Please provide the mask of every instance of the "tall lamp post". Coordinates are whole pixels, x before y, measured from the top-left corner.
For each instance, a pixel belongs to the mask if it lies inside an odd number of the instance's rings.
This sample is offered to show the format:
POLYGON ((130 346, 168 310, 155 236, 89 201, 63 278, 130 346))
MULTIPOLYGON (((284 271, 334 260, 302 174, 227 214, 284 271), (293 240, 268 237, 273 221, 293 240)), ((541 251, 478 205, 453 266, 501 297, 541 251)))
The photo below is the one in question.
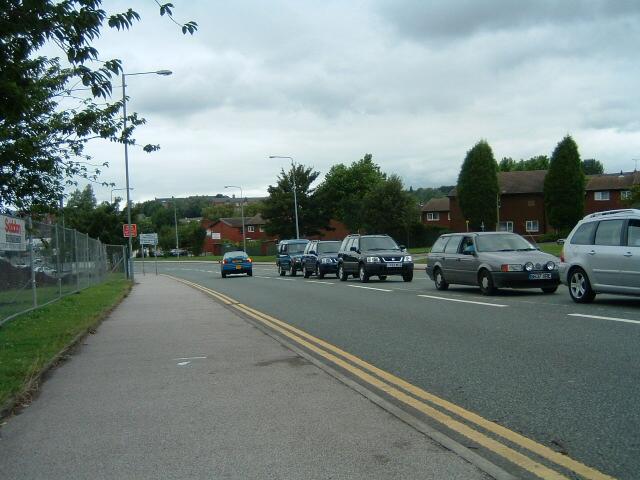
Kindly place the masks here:
POLYGON ((176 248, 176 254, 178 261, 180 257, 179 242, 178 230, 177 213, 177 208, 176 204, 175 197, 172 196, 172 198, 174 206, 174 222, 175 226, 176 248))
POLYGON ((228 186, 224 186, 224 188, 236 188, 240 190, 241 215, 242 219, 242 227, 243 245, 243 249, 246 254, 246 246, 245 225, 245 220, 243 206, 244 200, 242 188, 243 187, 231 185, 226 185, 228 186))
POLYGON ((271 159, 287 159, 291 160, 292 170, 293 189, 294 201, 295 222, 296 230, 296 239, 300 239, 299 230, 298 214, 297 203, 297 199, 295 177, 295 167, 294 162, 292 157, 288 156, 280 156, 272 155, 268 157, 271 159))
MULTIPOLYGON (((131 215, 130 192, 130 187, 128 161, 128 141, 123 138, 124 143, 125 161, 126 185, 127 214, 128 232, 128 259, 129 277, 133 282, 134 276, 132 254, 132 239, 131 232, 132 228, 131 215)), ((130 76, 153 74, 167 76, 173 73, 169 70, 158 70, 156 71, 129 73, 122 73, 121 77, 122 83, 123 113, 123 136, 127 129, 127 119, 126 104, 127 100, 126 95, 126 88, 125 77, 130 76)))

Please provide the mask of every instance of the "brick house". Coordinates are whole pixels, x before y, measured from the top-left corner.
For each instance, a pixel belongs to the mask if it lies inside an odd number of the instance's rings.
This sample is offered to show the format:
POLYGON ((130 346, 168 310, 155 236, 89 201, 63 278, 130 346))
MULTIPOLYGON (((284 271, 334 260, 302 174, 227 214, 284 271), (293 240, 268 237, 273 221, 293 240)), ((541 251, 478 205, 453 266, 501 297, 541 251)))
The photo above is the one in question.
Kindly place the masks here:
MULTIPOLYGON (((526 171, 498 172, 498 180, 500 193, 499 210, 499 229, 533 237, 553 232, 552 228, 547 222, 544 206, 544 181, 547 171, 543 170, 526 171)), ((631 188, 635 185, 640 184, 640 172, 625 172, 588 176, 585 188, 585 214, 607 210, 625 208, 624 201, 631 196, 631 188)), ((455 187, 448 195, 450 203, 450 230, 455 231, 467 231, 466 223, 457 200, 455 187)), ((496 226, 486 226, 486 230, 494 230, 496 226)))
MULTIPOLYGON (((242 231, 242 217, 229 217, 221 218, 217 222, 207 221, 203 221, 202 225, 206 232, 204 247, 205 252, 219 255, 221 251, 221 246, 224 240, 240 244, 243 240, 242 231)), ((275 239, 267 234, 264 227, 266 223, 260 214, 250 217, 245 217, 245 236, 247 241, 252 240, 261 240, 264 242, 271 242, 275 239)))
POLYGON ((430 226, 435 226, 447 228, 450 228, 451 224, 450 203, 450 197, 442 197, 440 198, 431 198, 421 209, 421 220, 423 224, 430 226))

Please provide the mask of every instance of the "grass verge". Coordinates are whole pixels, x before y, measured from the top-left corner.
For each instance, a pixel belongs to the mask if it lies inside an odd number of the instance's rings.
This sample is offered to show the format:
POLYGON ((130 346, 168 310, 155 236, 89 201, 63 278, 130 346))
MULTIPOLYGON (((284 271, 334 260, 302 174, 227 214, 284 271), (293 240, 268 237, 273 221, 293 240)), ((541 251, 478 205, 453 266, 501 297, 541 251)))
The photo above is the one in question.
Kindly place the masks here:
MULTIPOLYGON (((208 256, 179 257, 158 257, 158 262, 167 262, 165 261, 174 262, 178 261, 183 262, 213 262, 218 263, 222 258, 222 256, 206 255, 208 256)), ((275 262, 276 256, 272 255, 270 256, 250 256, 254 262, 275 262)), ((151 257, 149 258, 145 258, 145 263, 150 263, 152 264, 155 260, 155 258, 151 257)), ((135 263, 141 263, 143 259, 139 258, 135 258, 135 263)))
POLYGON ((36 387, 42 374, 57 362, 62 353, 93 328, 127 295, 131 287, 130 281, 123 279, 112 279, 101 284, 63 298, 57 302, 20 316, 0 328, 0 416, 9 412, 36 387))

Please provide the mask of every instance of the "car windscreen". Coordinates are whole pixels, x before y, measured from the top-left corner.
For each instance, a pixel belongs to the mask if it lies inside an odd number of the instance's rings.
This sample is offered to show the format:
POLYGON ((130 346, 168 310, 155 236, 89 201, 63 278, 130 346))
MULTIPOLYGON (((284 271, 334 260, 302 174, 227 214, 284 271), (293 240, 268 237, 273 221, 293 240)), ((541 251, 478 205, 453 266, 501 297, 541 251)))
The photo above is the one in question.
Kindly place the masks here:
POLYGON ((287 245, 287 253, 292 254, 303 253, 305 248, 307 244, 305 243, 292 243, 287 245))
POLYGON ((234 251, 225 253, 224 258, 247 258, 248 256, 245 252, 241 251, 234 251))
POLYGON ((475 240, 478 253, 479 252, 490 252, 513 251, 523 251, 536 250, 536 248, 529 242, 519 235, 511 234, 497 234, 495 235, 478 235, 475 240))
POLYGON ((336 241, 330 241, 328 242, 322 242, 318 244, 317 249, 318 249, 317 253, 320 254, 333 253, 337 253, 339 250, 341 243, 342 242, 336 241))
POLYGON ((386 250, 399 250, 399 248, 395 241, 389 237, 361 237, 360 242, 360 251, 386 250))

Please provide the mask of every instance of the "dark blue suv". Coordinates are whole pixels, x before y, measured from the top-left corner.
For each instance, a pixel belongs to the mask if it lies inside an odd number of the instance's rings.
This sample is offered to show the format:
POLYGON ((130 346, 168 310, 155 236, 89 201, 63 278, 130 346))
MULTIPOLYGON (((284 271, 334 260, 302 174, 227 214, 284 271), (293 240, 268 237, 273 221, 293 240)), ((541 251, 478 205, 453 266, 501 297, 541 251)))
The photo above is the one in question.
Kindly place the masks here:
POLYGON ((291 276, 295 276, 297 272, 302 270, 302 265, 301 261, 305 248, 309 242, 309 240, 303 239, 292 239, 290 240, 282 240, 278 245, 278 252, 276 260, 276 265, 280 276, 284 276, 288 271, 291 276))
POLYGON ((302 261, 303 267, 304 277, 307 278, 314 274, 321 279, 328 273, 332 273, 337 275, 338 257, 338 251, 342 241, 332 241, 312 240, 306 247, 302 261))

